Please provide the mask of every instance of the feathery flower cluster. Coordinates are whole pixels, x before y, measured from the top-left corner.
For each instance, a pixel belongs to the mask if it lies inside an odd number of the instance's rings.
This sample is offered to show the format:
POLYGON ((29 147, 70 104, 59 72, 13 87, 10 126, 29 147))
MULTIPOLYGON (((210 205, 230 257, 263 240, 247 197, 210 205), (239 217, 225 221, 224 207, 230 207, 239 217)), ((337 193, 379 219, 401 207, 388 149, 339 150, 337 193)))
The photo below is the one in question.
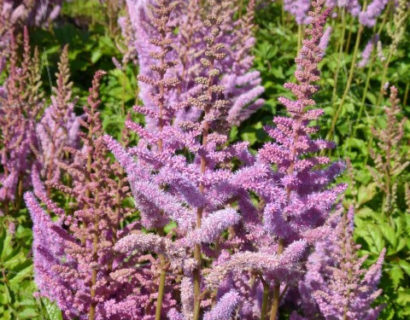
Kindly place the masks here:
POLYGON ((43 115, 36 127, 36 131, 38 139, 38 146, 39 150, 36 150, 37 165, 41 171, 41 176, 47 181, 57 183, 61 177, 58 162, 62 162, 66 155, 65 147, 77 148, 79 143, 79 137, 80 117, 77 117, 74 112, 74 104, 71 100, 72 92, 71 93, 72 84, 69 79, 70 75, 68 59, 68 46, 64 47, 59 65, 59 70, 57 74, 57 87, 52 89, 55 95, 51 97, 52 104, 45 110, 43 115))
MULTIPOLYGON (((367 271, 361 267, 367 256, 359 258, 357 252, 359 246, 354 243, 353 236, 353 220, 354 212, 352 207, 347 214, 336 213, 329 220, 329 225, 335 224, 334 231, 324 239, 316 243, 315 250, 308 259, 306 275, 299 285, 302 299, 302 307, 308 320, 314 318, 316 314, 322 314, 324 319, 357 319, 376 320, 383 306, 371 307, 372 303, 382 293, 377 288, 381 275, 381 269, 385 251, 383 250, 375 264, 367 271)), ((291 316, 291 320, 305 320, 295 313, 291 316)))
MULTIPOLYGON (((127 258, 114 251, 114 245, 118 239, 130 231, 129 227, 120 228, 131 209, 123 206, 122 201, 128 195, 129 189, 118 164, 112 164, 102 138, 103 132, 97 109, 99 104, 98 93, 100 80, 104 73, 98 71, 95 76, 88 101, 89 106, 84 108, 85 118, 80 120, 83 129, 80 133, 82 148, 78 150, 66 146, 65 151, 72 153, 70 162, 56 164, 70 176, 70 184, 52 183, 52 187, 69 197, 71 201, 67 210, 59 209, 46 194, 43 186, 33 170, 34 194, 45 203, 49 211, 56 215, 58 221, 53 221, 50 217, 40 206, 32 193, 26 193, 25 199, 34 223, 34 258, 36 281, 41 294, 56 302, 67 318, 92 319, 153 319, 149 316, 155 300, 154 271, 150 269, 156 263, 150 255, 127 258), (138 282, 138 287, 134 287, 134 282, 138 282), (139 264, 140 268, 133 268, 139 264)), ((165 301, 171 304, 172 298, 167 295, 165 301)))
POLYGON ((375 24, 377 19, 380 15, 386 6, 389 1, 387 0, 374 0, 367 6, 366 10, 362 11, 359 15, 359 22, 363 25, 369 27, 373 27, 375 24))
POLYGON ((25 0, 2 0, 2 9, 0 14, 7 18, 12 24, 29 25, 40 25, 48 22, 55 19, 58 15, 61 9, 61 5, 63 0, 43 0, 39 1, 25 0))
POLYGON ((354 17, 356 17, 360 14, 361 10, 361 6, 358 0, 327 0, 325 4, 329 7, 337 8, 335 7, 342 8, 343 8, 348 12, 354 17))
MULTIPOLYGON (((228 148, 224 146, 227 140, 227 136, 218 132, 221 121, 226 113, 228 102, 224 96, 223 88, 220 84, 220 67, 228 56, 227 48, 221 43, 228 17, 223 11, 230 4, 217 2, 212 3, 204 21, 198 21, 198 47, 204 49, 197 52, 194 60, 191 89, 184 95, 188 98, 183 104, 171 99, 174 88, 180 84, 174 77, 179 66, 173 60, 177 52, 170 46, 173 33, 172 23, 174 14, 179 9, 173 1, 157 1, 146 16, 156 28, 156 34, 150 40, 151 52, 138 58, 148 62, 138 79, 147 86, 141 89, 141 94, 149 104, 135 109, 152 118, 147 129, 131 122, 126 125, 140 135, 138 146, 125 150, 110 137, 106 137, 107 145, 127 172, 132 191, 142 218, 143 226, 150 229, 155 228, 160 230, 171 220, 178 222, 176 246, 182 249, 184 259, 167 255, 173 265, 178 265, 171 260, 179 258, 182 264, 183 283, 189 292, 193 292, 193 297, 181 297, 182 307, 182 315, 174 309, 171 313, 189 319, 192 315, 198 320, 201 294, 203 290, 201 271, 201 255, 207 245, 217 240, 224 229, 238 222, 240 216, 232 209, 219 210, 225 208, 232 195, 228 182, 231 172, 223 167, 224 163, 235 156, 244 161, 251 157, 243 143, 228 148), (175 124, 180 107, 195 110, 197 115, 192 120, 186 119, 175 124), (183 304, 193 299, 195 307, 183 304), (184 151, 188 152, 188 156, 178 155, 184 151), (152 127, 157 128, 154 137, 152 127)), ((205 255, 211 255, 213 250, 209 248, 205 255)))
POLYGON ((383 211, 389 215, 395 207, 397 192, 397 183, 401 173, 410 165, 410 162, 406 159, 407 155, 403 154, 400 146, 400 142, 403 138, 404 134, 404 129, 407 118, 403 118, 399 121, 397 118, 401 111, 399 104, 398 93, 397 89, 393 85, 390 89, 390 106, 384 108, 387 117, 386 121, 386 125, 384 129, 380 129, 372 128, 372 132, 377 141, 378 153, 372 147, 368 150, 374 162, 374 168, 368 167, 378 187, 384 194, 383 211))
POLYGON ((291 14, 299 25, 303 24, 307 24, 310 23, 310 17, 308 16, 308 12, 311 6, 311 1, 309 0, 285 0, 283 6, 284 4, 284 10, 291 14))
POLYGON ((39 56, 37 49, 32 57, 29 41, 28 31, 25 28, 24 33, 23 54, 22 59, 19 58, 18 49, 14 35, 11 38, 11 52, 7 78, 0 94, 0 124, 1 130, 0 141, 0 145, 2 172, 0 172, 0 198, 6 211, 10 201, 15 201, 16 205, 22 197, 23 189, 25 189, 30 185, 28 173, 34 160, 33 151, 37 144, 35 128, 36 118, 43 106, 43 99, 41 91, 37 89, 41 86, 39 56))
POLYGON ((10 53, 11 38, 11 34, 10 30, 14 28, 19 28, 24 25, 34 25, 38 26, 55 19, 60 12, 62 0, 43 0, 39 1, 27 0, 0 0, 0 74, 4 67, 7 57, 10 53))
MULTIPOLYGON (((385 8, 389 0, 373 0, 362 12, 362 8, 358 0, 326 0, 327 7, 337 8, 342 8, 348 12, 354 17, 358 17, 360 24, 370 28, 374 26, 378 17, 379 17, 385 8)), ((284 10, 291 14, 294 17, 297 24, 310 24, 310 17, 308 16, 308 12, 311 6, 311 0, 284 0, 284 10)))
MULTIPOLYGON (((313 84, 320 78, 317 66, 323 54, 320 43, 323 33, 323 28, 330 10, 326 9, 322 12, 323 1, 314 2, 311 15, 312 27, 305 32, 309 38, 304 40, 302 48, 296 60, 297 68, 295 75, 298 83, 288 83, 284 86, 291 90, 298 100, 279 98, 280 102, 285 105, 290 117, 274 117, 275 128, 266 127, 266 131, 276 142, 266 143, 259 151, 254 165, 236 172, 234 179, 236 184, 256 193, 263 204, 261 208, 254 208, 249 213, 250 199, 243 197, 239 202, 241 212, 246 220, 245 212, 253 216, 244 226, 245 232, 238 230, 237 237, 242 237, 241 242, 246 244, 243 249, 213 269, 207 279, 212 284, 214 279, 222 279, 224 275, 231 273, 234 281, 231 285, 235 286, 235 282, 243 282, 240 277, 243 272, 247 271, 250 280, 253 272, 261 282, 253 280, 256 284, 262 282, 264 289, 263 301, 259 310, 244 305, 241 316, 252 319, 256 313, 258 317, 266 317, 269 300, 271 300, 270 313, 273 320, 278 311, 280 300, 289 288, 295 287, 295 282, 300 276, 302 259, 308 245, 327 233, 323 225, 344 188, 343 184, 329 189, 328 186, 344 167, 339 161, 323 169, 329 162, 328 158, 319 156, 308 158, 304 155, 332 147, 331 143, 319 139, 314 141, 309 135, 317 132, 317 128, 309 126, 310 122, 316 119, 322 114, 322 110, 311 108, 315 103, 311 96, 319 89, 313 84)), ((255 300, 258 295, 258 291, 254 283, 254 288, 250 288, 249 292, 256 292, 255 300)), ((250 300, 248 295, 244 300, 250 300)), ((258 305, 254 300, 253 305, 258 305)))
MULTIPOLYGON (((152 52, 155 48, 152 38, 158 37, 158 32, 166 32, 167 36, 166 44, 162 44, 163 50, 166 46, 173 51, 167 55, 170 63, 173 67, 172 74, 167 74, 169 81, 178 81, 178 85, 174 84, 174 90, 170 90, 165 98, 169 105, 178 106, 176 123, 186 120, 196 120, 201 113, 195 106, 183 106, 197 87, 195 80, 197 72, 196 67, 201 64, 200 57, 194 53, 206 50, 206 43, 203 39, 208 31, 207 27, 203 26, 200 13, 201 9, 197 1, 189 0, 174 2, 174 9, 165 30, 159 30, 150 23, 150 6, 157 4, 161 5, 162 1, 149 1, 145 2, 129 0, 127 4, 130 20, 136 34, 134 42, 138 55, 140 70, 140 97, 146 107, 153 109, 157 108, 150 97, 151 84, 144 81, 145 75, 149 77, 152 72, 148 67, 153 59, 152 52), (178 34, 170 32, 170 30, 178 30, 178 34)), ((263 100, 257 98, 264 92, 259 72, 251 70, 253 59, 251 52, 255 40, 252 34, 253 27, 253 16, 255 1, 249 1, 247 13, 233 23, 235 8, 231 1, 222 1, 223 10, 221 13, 222 31, 215 41, 225 46, 225 57, 219 60, 214 71, 223 77, 224 97, 232 102, 229 106, 229 110, 223 110, 224 117, 228 123, 237 125, 262 106, 263 100)), ((124 37, 128 38, 126 24, 124 24, 123 31, 124 37)))
MULTIPOLYGON (((277 319, 280 309, 297 303, 308 319, 325 318, 374 319, 381 308, 370 309, 370 305, 380 292, 376 289, 383 257, 365 274, 361 267, 364 258, 357 262, 356 249, 352 239, 352 212, 345 220, 336 212, 344 185, 331 185, 344 168, 343 162, 333 162, 317 153, 334 146, 331 142, 314 137, 319 129, 312 125, 324 112, 315 107, 314 95, 318 90, 316 83, 320 78, 318 66, 325 52, 332 28, 323 29, 331 9, 324 9, 325 0, 314 0, 305 23, 309 23, 301 49, 296 59, 295 83, 284 84, 296 98, 279 98, 289 116, 278 116, 273 119, 274 126, 264 128, 273 141, 265 143, 254 156, 245 142, 229 144, 228 131, 234 125, 238 125, 264 103, 259 97, 263 92, 259 73, 252 71, 253 22, 254 0, 249 0, 247 13, 236 19, 233 1, 159 0, 127 0, 128 17, 123 20, 123 33, 138 55, 140 99, 143 103, 133 108, 146 117, 145 127, 127 118, 125 126, 139 137, 136 146, 129 146, 104 134, 99 116, 99 86, 104 73, 96 72, 83 117, 74 115, 66 47, 62 54, 53 101, 38 124, 32 116, 28 133, 32 134, 22 171, 25 175, 30 171, 34 191, 25 193, 24 198, 33 220, 35 280, 41 295, 55 301, 67 319, 219 320, 240 319, 277 319), (132 195, 139 215, 137 221, 123 201, 132 195), (54 195, 65 199, 64 209, 54 202, 54 195), (119 163, 112 163, 109 150, 119 163)), ((26 82, 9 87, 8 79, 4 99, 26 82)), ((26 70, 15 67, 9 78, 17 77, 26 70)), ((40 99, 30 97, 30 105, 40 105, 40 99)), ((27 71, 29 81, 38 81, 31 71, 27 71)), ((125 62, 132 57, 132 52, 125 52, 125 62)), ((2 153, 9 162, 10 151, 2 153)), ((294 313, 291 319, 305 319, 294 313)))

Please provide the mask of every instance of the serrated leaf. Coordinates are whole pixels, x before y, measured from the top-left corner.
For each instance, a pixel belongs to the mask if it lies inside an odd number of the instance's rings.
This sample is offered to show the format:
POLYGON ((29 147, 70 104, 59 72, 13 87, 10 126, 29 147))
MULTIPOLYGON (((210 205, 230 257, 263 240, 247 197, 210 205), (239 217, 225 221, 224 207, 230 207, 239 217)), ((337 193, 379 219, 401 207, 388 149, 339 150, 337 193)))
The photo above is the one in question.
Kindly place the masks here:
POLYGON ((400 266, 409 277, 410 275, 410 263, 409 263, 406 261, 402 259, 400 259, 398 263, 400 266))
POLYGON ((389 276, 391 279, 393 283, 394 288, 396 288, 397 289, 400 284, 401 280, 405 279, 404 278, 404 273, 402 269, 401 269, 399 265, 393 265, 391 269, 389 271, 389 276))
POLYGON ((397 236, 394 229, 387 223, 383 223, 385 224, 379 225, 379 229, 380 229, 385 239, 391 244, 392 248, 393 251, 396 252, 397 238, 397 236))

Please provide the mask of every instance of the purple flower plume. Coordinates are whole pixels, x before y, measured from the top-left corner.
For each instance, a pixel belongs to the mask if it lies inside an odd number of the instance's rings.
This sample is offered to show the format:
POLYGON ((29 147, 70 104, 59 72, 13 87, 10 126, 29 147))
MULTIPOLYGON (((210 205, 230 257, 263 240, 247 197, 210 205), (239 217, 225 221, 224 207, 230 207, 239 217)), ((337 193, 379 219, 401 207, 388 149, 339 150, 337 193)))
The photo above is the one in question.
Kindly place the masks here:
POLYGON ((317 312, 321 313, 325 319, 363 319, 372 320, 376 319, 383 306, 371 307, 374 301, 381 293, 377 288, 381 275, 381 271, 385 250, 382 251, 377 262, 366 271, 361 267, 367 256, 359 258, 357 254, 358 247, 353 240, 353 208, 346 214, 337 213, 329 219, 329 224, 335 225, 335 230, 327 237, 316 243, 314 252, 310 255, 307 265, 307 273, 299 285, 302 299, 302 306, 305 313, 309 318, 317 312))
POLYGON ((359 15, 359 19, 360 23, 368 27, 373 27, 375 24, 378 17, 379 17, 386 6, 388 2, 388 0, 373 0, 367 7, 365 11, 362 11, 359 15))
POLYGON ((80 140, 79 134, 80 124, 80 117, 76 116, 74 112, 74 104, 71 100, 71 90, 72 84, 69 80, 70 74, 68 63, 68 46, 64 47, 59 65, 59 70, 57 76, 57 87, 53 88, 54 94, 51 98, 52 103, 45 111, 40 121, 36 126, 36 131, 39 143, 38 150, 36 150, 37 160, 37 165, 40 169, 42 177, 49 182, 56 183, 59 181, 61 175, 58 163, 64 161, 67 147, 74 148, 78 148, 80 140))
MULTIPOLYGON (((137 319, 152 320, 155 308, 155 298, 157 261, 150 255, 131 256, 125 261, 126 255, 114 250, 114 245, 120 237, 126 236, 133 227, 123 226, 125 218, 131 213, 131 209, 123 205, 122 200, 129 195, 129 188, 125 180, 123 171, 117 163, 112 164, 108 154, 108 150, 102 139, 103 132, 98 110, 100 102, 98 91, 103 72, 96 72, 88 100, 88 106, 84 107, 84 118, 80 119, 81 127, 79 134, 81 141, 81 148, 64 148, 71 156, 57 162, 59 169, 70 177, 70 184, 64 184, 62 180, 46 183, 53 191, 71 197, 70 212, 58 208, 54 202, 47 197, 45 190, 37 176, 33 173, 33 184, 35 181, 35 193, 47 207, 50 212, 59 218, 54 222, 49 215, 43 211, 31 193, 26 193, 25 200, 33 219, 34 229, 34 260, 36 279, 40 294, 56 302, 67 318, 92 319, 137 319), (141 264, 141 268, 134 268, 136 264, 141 264), (138 287, 133 286, 138 282, 138 287)), ((168 293, 164 298, 164 312, 176 303, 168 293)))
POLYGON ((20 202, 22 195, 22 191, 30 185, 29 177, 28 173, 33 163, 33 149, 37 146, 37 141, 35 129, 35 124, 38 113, 43 107, 43 102, 42 92, 38 89, 41 85, 39 63, 39 54, 37 50, 32 54, 29 42, 28 29, 24 28, 23 55, 21 59, 19 53, 14 34, 11 35, 11 51, 9 59, 9 64, 8 77, 5 82, 3 89, 3 93, 0 97, 0 124, 1 128, 0 139, 0 162, 3 169, 0 175, 0 200, 4 201, 6 208, 8 201, 20 202))

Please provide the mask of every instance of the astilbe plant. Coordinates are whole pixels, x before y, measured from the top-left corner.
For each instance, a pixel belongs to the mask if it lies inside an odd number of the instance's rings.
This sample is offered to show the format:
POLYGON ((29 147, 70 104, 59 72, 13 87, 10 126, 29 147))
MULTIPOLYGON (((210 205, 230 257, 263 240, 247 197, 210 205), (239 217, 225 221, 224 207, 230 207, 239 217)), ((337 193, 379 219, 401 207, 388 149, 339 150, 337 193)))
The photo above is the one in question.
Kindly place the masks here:
POLYGON ((374 167, 368 167, 378 187, 383 193, 383 199, 382 210, 387 215, 391 215, 396 205, 397 188, 401 174, 409 166, 408 154, 403 154, 401 143, 404 135, 404 128, 407 118, 403 117, 400 121, 398 118, 401 112, 399 104, 399 100, 397 96, 398 92, 394 85, 390 89, 390 105, 384 108, 386 115, 386 121, 385 128, 376 129, 372 127, 372 133, 377 141, 377 151, 372 148, 368 149, 374 162, 374 167))
POLYGON ((367 270, 362 267, 368 256, 358 257, 358 250, 360 246, 355 244, 353 237, 354 225, 354 211, 351 207, 346 215, 341 210, 330 217, 328 225, 334 229, 332 233, 315 244, 315 250, 308 258, 306 275, 299 285, 302 301, 302 308, 307 318, 302 317, 293 312, 291 320, 316 319, 355 319, 372 320, 376 319, 384 306, 370 307, 381 293, 377 288, 381 275, 385 250, 382 251, 376 263, 367 270))
POLYGON ((58 15, 60 11, 63 0, 2 0, 3 4, 2 10, 0 14, 4 16, 10 20, 12 24, 29 25, 40 25, 48 22, 55 19, 58 15))
POLYGON ((79 137, 80 117, 74 113, 74 104, 72 101, 72 82, 70 82, 70 74, 68 56, 68 47, 65 46, 62 53, 58 67, 57 80, 57 86, 52 89, 54 94, 51 98, 51 104, 45 111, 37 125, 36 130, 38 141, 38 150, 36 150, 36 170, 40 171, 41 176, 45 181, 57 183, 61 177, 60 168, 57 164, 65 159, 67 152, 63 149, 66 147, 79 148, 79 137))
POLYGON ((322 10, 324 1, 313 2, 311 26, 306 32, 307 37, 303 42, 303 46, 296 60, 297 68, 295 74, 297 82, 284 84, 296 97, 296 101, 280 97, 279 102, 285 105, 290 117, 279 116, 274 118, 275 127, 266 127, 266 131, 276 141, 267 143, 259 150, 253 166, 241 169, 235 174, 230 183, 254 192, 260 198, 260 207, 253 208, 250 200, 246 201, 242 198, 239 203, 245 224, 244 231, 236 232, 236 237, 242 238, 242 248, 230 258, 213 268, 207 278, 208 283, 214 287, 226 276, 232 275, 234 281, 243 286, 243 273, 247 273, 253 286, 244 293, 243 301, 251 299, 253 306, 242 317, 252 319, 256 316, 265 319, 268 314, 271 319, 276 319, 280 302, 287 292, 297 285, 296 279, 301 275, 304 254, 308 244, 313 243, 328 231, 323 225, 345 187, 341 185, 329 188, 329 185, 345 166, 338 161, 325 167, 331 161, 326 157, 308 155, 333 146, 332 143, 319 139, 314 139, 310 136, 316 133, 319 128, 310 126, 311 121, 318 119, 323 111, 312 107, 315 103, 311 96, 319 89, 314 84, 319 78, 318 64, 322 56, 322 51, 319 46, 329 9, 322 10), (263 286, 263 296, 261 300, 261 290, 256 288, 261 282, 263 286), (255 297, 248 297, 255 291, 255 297))
POLYGON ((4 67, 7 57, 10 53, 11 37, 10 29, 21 29, 23 25, 34 26, 32 25, 39 26, 56 18, 60 12, 62 0, 43 0, 39 1, 35 0, 0 0, 0 74, 4 67))
MULTIPOLYGON (((129 233, 133 225, 124 226, 124 221, 131 211, 122 203, 130 191, 119 164, 113 164, 108 155, 108 151, 102 138, 103 132, 98 110, 100 102, 98 96, 99 83, 104 72, 96 72, 88 101, 88 107, 84 107, 85 117, 81 119, 82 129, 80 135, 83 147, 79 150, 67 147, 66 151, 71 153, 71 161, 57 163, 70 177, 66 183, 62 181, 52 184, 54 191, 66 196, 70 201, 67 208, 60 208, 46 195, 44 186, 33 171, 34 193, 29 192, 25 194, 25 200, 33 221, 34 242, 33 246, 35 279, 40 295, 55 301, 67 318, 92 319, 153 319, 149 316, 154 305, 156 288, 151 268, 155 262, 152 256, 126 257, 113 250, 114 245, 119 238, 129 233), (37 201, 35 195, 43 201, 51 215, 44 210, 37 201)), ((170 297, 166 296, 164 300, 171 303, 170 297)))
POLYGON ((8 74, 0 96, 0 142, 1 162, 0 183, 0 199, 3 205, 2 210, 7 212, 9 208, 9 203, 13 201, 17 210, 23 194, 23 190, 30 186, 29 172, 34 161, 33 149, 37 147, 37 141, 35 129, 36 117, 42 108, 44 103, 41 90, 40 66, 38 50, 34 50, 34 55, 32 56, 29 41, 28 30, 24 30, 23 52, 22 59, 19 58, 18 49, 16 39, 13 34, 10 41, 12 43, 8 69, 8 74))
MULTIPOLYGON (((166 21, 172 23, 173 9, 178 10, 173 2, 159 1, 151 7, 150 13, 152 26, 157 21, 165 24, 156 27, 158 32, 151 39, 154 50, 144 70, 152 70, 151 75, 140 75, 139 79, 147 89, 145 97, 149 97, 147 106, 135 108, 152 118, 147 129, 128 121, 128 126, 139 134, 140 139, 137 146, 125 150, 110 137, 106 138, 108 146, 126 170, 133 194, 142 218, 142 223, 146 228, 160 230, 158 237, 142 234, 129 236, 121 240, 116 248, 122 252, 146 248, 148 243, 153 243, 152 250, 164 255, 170 263, 170 268, 183 276, 181 284, 181 311, 171 310, 169 314, 172 318, 198 319, 201 313, 201 300, 205 295, 202 271, 203 255, 214 257, 218 255, 218 251, 206 245, 215 242, 226 228, 238 222, 240 216, 226 204, 232 201, 233 193, 228 186, 228 180, 231 175, 230 169, 225 169, 224 164, 235 156, 245 163, 250 159, 246 144, 242 143, 226 148, 227 136, 219 132, 221 121, 225 117, 228 103, 224 98, 223 88, 220 84, 220 71, 217 66, 221 65, 227 54, 225 47, 221 42, 226 15, 222 14, 226 4, 212 2, 206 15, 198 28, 203 36, 196 41, 204 41, 203 50, 197 51, 196 64, 193 68, 193 86, 184 102, 171 104, 168 99, 179 83, 173 77, 178 66, 171 61, 175 54, 169 44, 173 33, 164 28, 166 21), (171 220, 176 222, 175 239, 172 243, 161 235, 163 227, 171 220), (177 114, 181 107, 194 109, 197 114, 193 121, 180 119, 177 114), (175 270, 175 266, 183 267, 179 270, 175 270)), ((232 310, 238 299, 228 299, 230 295, 222 297, 214 310, 204 316, 210 319, 216 319, 223 304, 232 310)), ((220 319, 228 319, 230 313, 226 311, 225 317, 220 319)), ((236 296, 235 292, 230 292, 231 296, 236 296)), ((162 314, 157 314, 159 320, 162 314)), ((206 300, 202 307, 206 307, 206 300)))

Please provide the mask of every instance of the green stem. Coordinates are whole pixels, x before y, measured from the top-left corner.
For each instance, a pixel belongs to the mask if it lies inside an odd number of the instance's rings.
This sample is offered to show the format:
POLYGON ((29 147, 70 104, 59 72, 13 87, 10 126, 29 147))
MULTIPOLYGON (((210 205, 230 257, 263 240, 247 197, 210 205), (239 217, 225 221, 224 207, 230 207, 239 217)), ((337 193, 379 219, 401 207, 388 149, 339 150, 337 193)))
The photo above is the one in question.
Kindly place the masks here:
POLYGON ((361 119, 364 109, 366 98, 368 91, 368 87, 369 89, 371 75, 375 59, 375 55, 373 51, 369 67, 367 73, 366 77, 366 81, 362 96, 361 103, 358 115, 356 120, 354 126, 352 137, 356 137, 355 136, 357 130, 357 127, 361 119))
POLYGON ((360 25, 356 39, 356 41, 353 53, 351 65, 348 78, 344 92, 338 107, 332 119, 331 127, 327 136, 328 140, 332 139, 335 129, 336 124, 341 111, 348 93, 349 93, 356 65, 357 55, 363 29, 363 25, 360 25))
POLYGON ((407 101, 408 97, 409 89, 410 82, 407 82, 404 94, 403 102, 403 106, 406 106, 407 105, 407 101))
POLYGON ((340 69, 341 67, 341 63, 343 55, 343 44, 345 35, 346 25, 345 8, 343 8, 342 13, 342 35, 339 40, 338 43, 338 49, 339 53, 337 67, 336 65, 336 70, 334 76, 334 82, 332 96, 332 106, 334 103, 336 98, 337 92, 337 86, 340 69))
MULTIPOLYGON (((281 298, 280 291, 280 281, 276 280, 275 283, 273 290, 273 300, 270 312, 270 320, 276 320, 279 309, 279 306, 281 298)), ((278 250, 277 250, 279 255, 283 253, 284 247, 284 242, 281 238, 279 241, 278 250)), ((290 170, 293 171, 293 170, 294 169, 290 170)), ((290 194, 290 192, 287 193, 290 194)))
POLYGON ((261 314, 261 320, 265 320, 267 315, 269 301, 270 299, 270 288, 268 284, 264 281, 263 282, 263 288, 264 288, 262 301, 261 314))
POLYGON ((382 78, 381 82, 380 87, 379 93, 376 105, 379 106, 383 97, 384 91, 384 87, 386 82, 386 78, 388 69, 392 56, 393 55, 391 49, 390 51, 387 60, 383 67, 382 78))
POLYGON ((166 259, 162 254, 158 257, 160 258, 161 268, 160 279, 159 284, 157 301, 156 310, 155 320, 161 320, 161 314, 162 310, 163 300, 165 289, 166 274, 167 274, 165 265, 166 263, 166 259))

